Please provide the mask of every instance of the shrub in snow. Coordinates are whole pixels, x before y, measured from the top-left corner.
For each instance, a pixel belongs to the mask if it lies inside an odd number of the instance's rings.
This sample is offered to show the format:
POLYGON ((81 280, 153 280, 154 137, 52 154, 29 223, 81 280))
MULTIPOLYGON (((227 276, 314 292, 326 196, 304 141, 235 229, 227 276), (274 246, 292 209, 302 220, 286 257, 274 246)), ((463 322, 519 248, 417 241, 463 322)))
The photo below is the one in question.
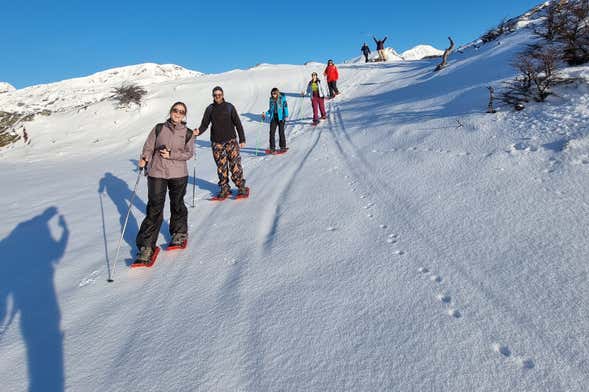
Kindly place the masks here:
POLYGON ((546 16, 542 24, 535 30, 535 34, 549 42, 548 44, 558 48, 561 52, 562 59, 570 65, 578 65, 589 62, 589 2, 585 0, 572 1, 566 1, 554 2, 549 5, 546 12, 546 16))
POLYGON ((508 82, 505 90, 502 95, 502 100, 507 103, 514 105, 532 100, 539 102, 543 102, 546 98, 552 94, 552 90, 554 86, 565 81, 560 76, 557 70, 559 59, 559 52, 553 47, 531 47, 526 51, 519 54, 512 65, 519 71, 519 75, 513 80, 508 82))
POLYGON ((515 31, 515 25, 513 21, 509 21, 505 18, 499 25, 489 30, 481 37, 481 42, 486 43, 493 41, 504 34, 509 33, 515 31))
POLYGON ((143 98, 148 92, 142 87, 138 85, 134 84, 124 84, 121 86, 113 89, 113 94, 112 99, 118 102, 119 106, 123 107, 127 107, 133 104, 140 106, 143 98))
POLYGON ((563 59, 570 65, 580 65, 589 62, 589 1, 570 1, 561 5, 556 17, 556 40, 563 45, 563 59))

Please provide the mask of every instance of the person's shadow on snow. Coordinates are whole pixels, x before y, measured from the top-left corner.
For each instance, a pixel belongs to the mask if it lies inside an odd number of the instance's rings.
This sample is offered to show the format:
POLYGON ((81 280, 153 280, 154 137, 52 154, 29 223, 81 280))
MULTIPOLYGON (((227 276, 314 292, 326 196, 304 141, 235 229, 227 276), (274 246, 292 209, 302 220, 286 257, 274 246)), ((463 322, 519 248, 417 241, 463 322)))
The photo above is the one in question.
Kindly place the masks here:
MULTIPOLYGON (((100 179, 98 191, 101 203, 102 203, 102 196, 105 192, 116 206, 119 216, 120 229, 122 232, 129 207, 133 191, 126 182, 109 172, 108 172, 100 179)), ((130 247, 130 256, 134 257, 137 251, 135 242, 136 236, 139 230, 139 226, 137 220, 133 214, 133 209, 131 209, 123 239, 130 247)), ((145 213, 147 206, 136 194, 132 206, 145 213)), ((164 220, 162 224, 162 232, 168 241, 170 240, 168 223, 164 220)), ((105 251, 108 253, 107 241, 105 236, 105 251)), ((127 265, 133 260, 128 259, 127 265)), ((107 232, 103 226, 103 233, 107 232)), ((109 259, 107 253, 107 261, 109 259)))
POLYGON ((59 215, 58 224, 61 229, 61 236, 56 240, 51 233, 49 223, 58 213, 57 207, 50 207, 41 214, 27 221, 21 223, 5 238, 0 241, 0 272, 0 339, 10 327, 16 315, 20 313, 20 324, 21 334, 26 346, 29 386, 29 392, 44 391, 52 392, 64 390, 63 334, 60 325, 61 317, 59 305, 54 286, 55 267, 63 257, 69 238, 69 231, 63 216, 59 215))

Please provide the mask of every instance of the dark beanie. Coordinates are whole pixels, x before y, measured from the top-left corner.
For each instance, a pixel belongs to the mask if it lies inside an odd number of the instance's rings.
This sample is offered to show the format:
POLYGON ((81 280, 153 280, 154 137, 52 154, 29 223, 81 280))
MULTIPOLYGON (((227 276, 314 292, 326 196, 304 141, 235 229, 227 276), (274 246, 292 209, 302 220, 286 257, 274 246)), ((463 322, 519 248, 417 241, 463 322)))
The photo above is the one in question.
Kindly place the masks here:
POLYGON ((212 92, 214 93, 216 91, 222 91, 220 92, 224 93, 222 88, 219 86, 217 86, 213 88, 212 92))

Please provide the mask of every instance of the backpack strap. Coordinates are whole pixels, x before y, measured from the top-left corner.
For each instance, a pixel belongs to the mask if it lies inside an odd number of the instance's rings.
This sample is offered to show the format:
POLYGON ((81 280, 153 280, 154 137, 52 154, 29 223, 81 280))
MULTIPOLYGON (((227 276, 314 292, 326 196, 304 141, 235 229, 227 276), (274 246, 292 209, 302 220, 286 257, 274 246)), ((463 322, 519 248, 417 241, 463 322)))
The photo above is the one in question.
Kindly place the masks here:
POLYGON ((155 127, 155 137, 154 144, 155 142, 154 148, 154 152, 153 154, 155 155, 157 148, 157 139, 161 132, 163 127, 164 123, 157 123, 155 127))
POLYGON ((189 142, 193 135, 193 131, 189 128, 187 126, 187 131, 185 139, 185 144, 187 144, 189 142))
MULTIPOLYGON (((164 123, 157 123, 155 129, 155 133, 156 141, 159 134, 160 134, 163 127, 164 123)), ((193 130, 187 127, 187 131, 185 139, 185 144, 188 143, 193 134, 193 130)))

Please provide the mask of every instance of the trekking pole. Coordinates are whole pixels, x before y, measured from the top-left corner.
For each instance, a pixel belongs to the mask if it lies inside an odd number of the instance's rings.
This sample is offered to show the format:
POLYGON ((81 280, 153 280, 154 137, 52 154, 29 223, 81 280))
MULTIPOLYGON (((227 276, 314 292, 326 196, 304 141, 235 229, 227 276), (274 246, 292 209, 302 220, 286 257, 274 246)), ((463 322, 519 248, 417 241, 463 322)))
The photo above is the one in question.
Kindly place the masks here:
POLYGON ((132 195, 130 201, 128 211, 124 223, 121 235, 118 244, 116 254, 112 268, 112 274, 109 266, 108 273, 108 277, 107 282, 111 283, 115 281, 113 279, 115 272, 116 268, 116 264, 118 260, 120 248, 124 235, 133 203, 136 193, 137 188, 142 174, 143 168, 139 168, 139 170, 137 178, 132 195))
MULTIPOLYGON (((256 146, 255 151, 256 149, 255 155, 257 158, 258 154, 259 139, 260 135, 260 130, 259 128, 256 138, 256 146)), ((264 119, 262 122, 265 123, 264 119)))
POLYGON ((110 261, 108 255, 107 239, 106 234, 105 224, 104 211, 102 197, 102 192, 99 192, 100 204, 101 210, 102 224, 104 241, 104 245, 107 264, 107 272, 110 277, 110 261))
MULTIPOLYGON (((195 208, 196 204, 195 205, 196 195, 196 150, 195 148, 194 157, 193 176, 193 191, 192 204, 192 208, 195 208)), ((195 137, 195 145, 196 143, 196 135, 195 137)))

